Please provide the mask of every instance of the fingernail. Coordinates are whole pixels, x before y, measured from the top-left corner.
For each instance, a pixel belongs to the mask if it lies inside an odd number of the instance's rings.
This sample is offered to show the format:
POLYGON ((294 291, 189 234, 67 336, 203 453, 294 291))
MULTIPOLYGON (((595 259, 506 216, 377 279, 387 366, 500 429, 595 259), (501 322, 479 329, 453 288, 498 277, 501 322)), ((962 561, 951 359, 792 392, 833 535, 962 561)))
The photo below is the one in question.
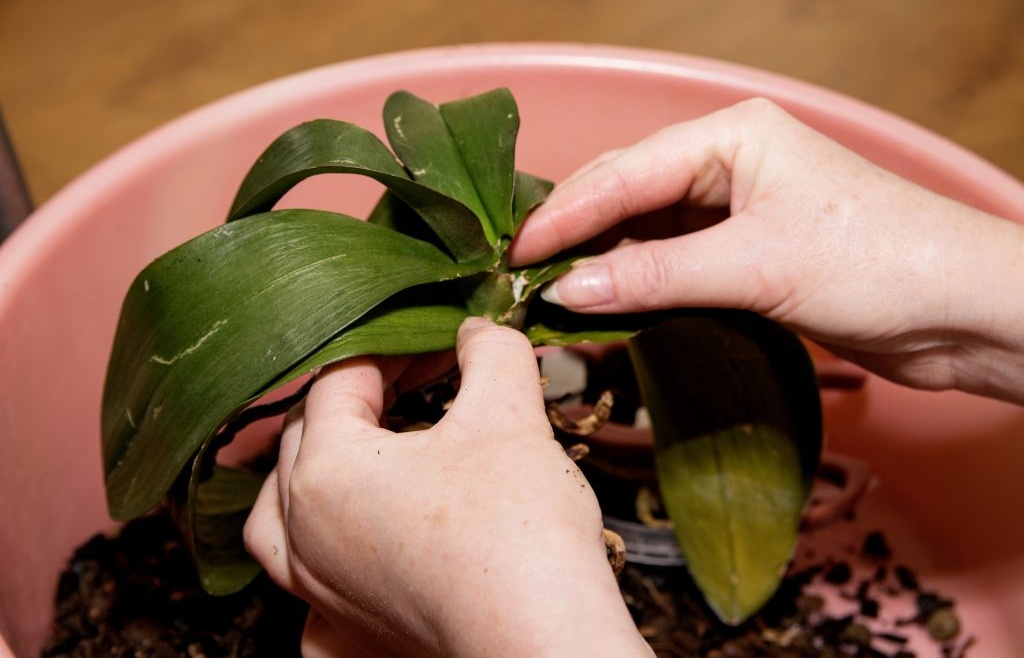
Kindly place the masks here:
POLYGON ((614 299, 611 277, 608 267, 597 259, 591 258, 576 262, 570 271, 540 291, 542 299, 551 303, 569 307, 583 308, 597 306, 609 303, 614 299))
POLYGON ((558 292, 558 281, 556 280, 546 285, 540 292, 540 297, 544 300, 554 305, 565 306, 558 292))

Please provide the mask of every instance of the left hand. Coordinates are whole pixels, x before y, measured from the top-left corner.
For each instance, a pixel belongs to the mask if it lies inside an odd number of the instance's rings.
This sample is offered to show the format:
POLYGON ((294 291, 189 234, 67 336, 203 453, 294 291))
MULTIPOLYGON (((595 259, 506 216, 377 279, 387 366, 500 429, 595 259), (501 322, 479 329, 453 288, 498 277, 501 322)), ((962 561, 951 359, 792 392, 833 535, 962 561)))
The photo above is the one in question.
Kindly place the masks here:
POLYGON ((278 465, 265 484, 246 527, 246 545, 278 584, 313 604, 303 647, 305 655, 558 656, 571 655, 606 656, 651 655, 627 611, 606 558, 599 506, 586 480, 553 437, 546 417, 535 355, 524 335, 478 318, 465 322, 458 336, 457 356, 462 374, 461 389, 446 416, 429 430, 396 434, 380 426, 385 392, 405 362, 359 358, 323 370, 306 399, 286 420, 278 465))

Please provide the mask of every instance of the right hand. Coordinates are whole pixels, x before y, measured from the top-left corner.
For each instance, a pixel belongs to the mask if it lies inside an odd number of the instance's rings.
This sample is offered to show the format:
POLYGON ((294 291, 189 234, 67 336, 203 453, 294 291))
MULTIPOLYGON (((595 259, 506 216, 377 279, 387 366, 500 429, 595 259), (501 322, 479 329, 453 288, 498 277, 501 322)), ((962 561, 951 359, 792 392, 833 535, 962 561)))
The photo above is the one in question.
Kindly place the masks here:
POLYGON ((632 146, 597 158, 556 188, 548 200, 527 219, 511 250, 513 264, 532 263, 596 236, 625 220, 678 204, 702 208, 728 208, 729 218, 708 228, 665 239, 626 244, 581 263, 553 285, 546 297, 578 312, 599 313, 705 306, 750 309, 783 323, 846 358, 896 382, 927 389, 955 388, 1024 403, 1024 297, 1019 293, 1024 277, 1024 228, 937 195, 884 170, 802 124, 768 101, 756 99, 662 130, 632 146))

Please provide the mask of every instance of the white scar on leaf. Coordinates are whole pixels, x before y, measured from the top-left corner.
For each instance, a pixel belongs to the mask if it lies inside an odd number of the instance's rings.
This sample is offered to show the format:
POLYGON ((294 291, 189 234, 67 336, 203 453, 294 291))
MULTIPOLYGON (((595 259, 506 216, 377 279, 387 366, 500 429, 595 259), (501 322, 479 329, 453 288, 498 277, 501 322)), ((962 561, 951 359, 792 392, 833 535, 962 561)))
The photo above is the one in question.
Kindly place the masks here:
POLYGON ((214 323, 209 331, 203 335, 193 344, 171 358, 166 358, 155 354, 150 357, 150 361, 162 365, 171 365, 181 359, 195 352, 211 337, 219 331, 228 321, 225 318, 214 323))

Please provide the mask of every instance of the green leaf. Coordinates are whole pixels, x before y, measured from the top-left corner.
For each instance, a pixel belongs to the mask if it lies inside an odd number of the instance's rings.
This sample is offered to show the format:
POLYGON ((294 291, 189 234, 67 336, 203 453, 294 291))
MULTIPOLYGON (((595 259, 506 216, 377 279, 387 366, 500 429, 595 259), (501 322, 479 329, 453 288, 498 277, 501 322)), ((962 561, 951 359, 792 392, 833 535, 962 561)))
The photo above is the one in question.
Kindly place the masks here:
POLYGON ((461 154, 437 106, 410 93, 400 91, 389 96, 384 107, 384 124, 389 143, 404 165, 406 170, 413 179, 424 185, 458 201, 470 209, 479 220, 490 244, 496 243, 486 208, 478 192, 461 154))
POLYGON ((453 349, 458 328, 470 314, 463 306, 438 304, 433 305, 380 308, 351 328, 337 336, 283 376, 273 387, 292 381, 314 369, 349 358, 362 355, 388 356, 426 353, 453 349))
POLYGON ((650 413, 655 434, 656 462, 663 499, 688 567, 712 609, 727 623, 739 623, 754 613, 774 594, 795 548, 802 513, 820 455, 822 436, 820 400, 813 365, 798 338, 778 325, 753 314, 737 312, 717 312, 673 319, 636 335, 629 343, 641 393, 650 413))
POLYGON ((191 531, 184 533, 191 543, 203 589, 211 594, 226 595, 239 591, 261 572, 261 568, 244 549, 243 528, 261 488, 264 476, 216 465, 213 476, 198 488, 191 531))
POLYGON ((198 449, 238 407, 391 295, 417 285, 453 279, 478 272, 482 265, 458 265, 433 246, 386 229, 332 212, 284 209, 211 230, 150 263, 132 284, 123 307, 105 384, 103 411, 104 464, 109 508, 116 519, 131 519, 154 506, 198 449))
POLYGON ((525 332, 531 343, 536 346, 544 346, 561 347, 586 343, 603 344, 615 342, 629 338, 634 335, 635 331, 623 330, 603 330, 568 332, 552 328, 542 324, 536 324, 527 328, 525 332))
POLYGON ((519 125, 518 111, 514 98, 508 89, 500 88, 483 94, 442 104, 440 110, 487 213, 498 238, 511 238, 514 233, 512 210, 515 148, 519 125))
POLYGON ((494 253, 474 212, 459 201, 412 180, 380 139, 365 129, 346 122, 321 119, 299 125, 283 134, 270 145, 249 171, 242 183, 227 218, 232 221, 270 210, 293 187, 310 176, 327 173, 347 173, 370 177, 380 182, 417 212, 438 236, 449 251, 458 261, 471 261, 494 253))
POLYGON ((437 235, 416 211, 392 192, 386 191, 367 217, 367 221, 429 243, 433 244, 440 249, 447 248, 437 235))
POLYGON ((545 284, 565 271, 576 258, 551 264, 551 269, 546 271, 542 268, 535 274, 529 293, 534 296, 529 302, 528 313, 524 324, 528 333, 533 332, 535 345, 549 336, 556 340, 555 336, 570 336, 576 334, 589 334, 613 336, 630 336, 639 331, 653 326, 684 313, 679 311, 665 311, 613 314, 595 314, 577 313, 560 306, 543 301, 537 294, 545 284))
POLYGON ((459 201, 475 213, 490 244, 497 246, 503 237, 510 237, 513 232, 512 206, 515 179, 514 168, 515 145, 519 122, 515 101, 506 89, 499 89, 480 95, 436 106, 407 92, 398 92, 389 97, 384 112, 388 140, 415 180, 459 201))
MULTIPOLYGON (((422 240, 430 242, 441 248, 445 248, 444 244, 417 213, 415 210, 390 191, 386 191, 368 216, 367 221, 381 225, 422 240)), ((542 203, 553 188, 552 182, 521 172, 516 172, 512 211, 515 231, 517 230, 530 211, 542 203)))
POLYGON ((554 184, 550 181, 521 172, 516 171, 515 176, 515 184, 513 196, 512 211, 513 230, 511 234, 515 235, 530 211, 544 201, 553 189, 554 184))

